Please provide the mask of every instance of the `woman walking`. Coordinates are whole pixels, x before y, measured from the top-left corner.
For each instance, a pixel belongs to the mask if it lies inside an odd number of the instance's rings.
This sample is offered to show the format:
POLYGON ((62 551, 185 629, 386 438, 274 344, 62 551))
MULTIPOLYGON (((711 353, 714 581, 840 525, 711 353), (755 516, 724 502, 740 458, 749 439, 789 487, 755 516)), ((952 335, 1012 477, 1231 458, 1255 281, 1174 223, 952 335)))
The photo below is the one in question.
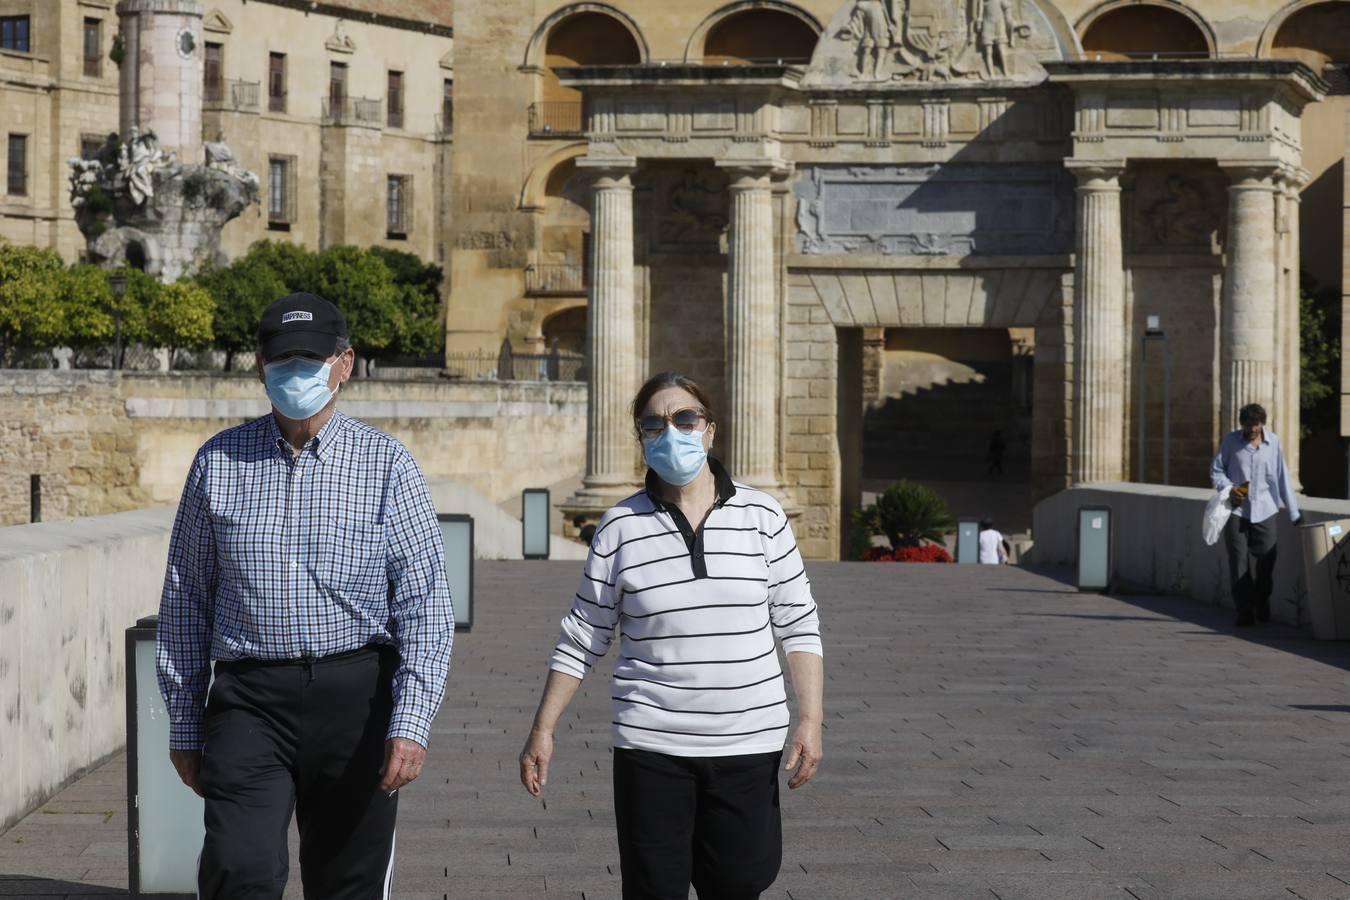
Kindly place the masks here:
POLYGON ((811 780, 822 758, 822 649, 816 607, 788 519, 773 497, 734 482, 709 452, 717 426, 705 391, 685 376, 664 372, 645 383, 633 403, 636 431, 649 467, 645 488, 608 511, 595 532, 583 577, 552 658, 544 693, 519 762, 522 784, 537 798, 546 784, 555 727, 589 668, 620 638, 613 683, 614 795, 624 900, 686 900, 691 882, 702 900, 754 900, 774 882, 782 853, 778 773, 791 720, 774 639, 782 643, 797 699, 799 721, 787 745, 791 789, 811 780))

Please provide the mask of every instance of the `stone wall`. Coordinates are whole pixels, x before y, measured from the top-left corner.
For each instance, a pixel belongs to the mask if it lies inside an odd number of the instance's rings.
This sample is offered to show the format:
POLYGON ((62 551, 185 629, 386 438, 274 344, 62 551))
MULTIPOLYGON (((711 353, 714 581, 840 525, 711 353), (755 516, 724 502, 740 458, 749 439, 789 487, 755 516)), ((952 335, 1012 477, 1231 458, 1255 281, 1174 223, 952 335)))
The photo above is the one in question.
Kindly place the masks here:
MULTIPOLYGON (((1037 565, 1073 566, 1076 556, 1077 510, 1083 506, 1109 506, 1112 511, 1111 556, 1116 588, 1127 591, 1188 596, 1207 604, 1229 607, 1233 605, 1228 579, 1226 551, 1222 542, 1212 548, 1204 543, 1201 528, 1205 506, 1213 492, 1206 488, 1169 487, 1155 484, 1106 483, 1092 488, 1071 488, 1040 502, 1035 509, 1032 560, 1037 565)), ((1283 510, 1278 517, 1278 557, 1271 606, 1274 620, 1293 624, 1307 624, 1308 618, 1301 539, 1283 510)), ((1298 498, 1304 525, 1350 517, 1350 501, 1298 498)))
MULTIPOLYGON (((0 370, 0 527, 29 521, 29 475, 42 474, 44 521, 96 515, 176 502, 192 456, 204 441, 217 432, 265 413, 269 407, 256 376, 143 375, 138 373, 0 370)), ((586 389, 584 385, 535 383, 458 383, 445 380, 383 381, 357 379, 345 386, 340 408, 397 437, 407 445, 429 478, 450 478, 466 484, 498 503, 526 488, 551 485, 582 472, 585 456, 586 389)))

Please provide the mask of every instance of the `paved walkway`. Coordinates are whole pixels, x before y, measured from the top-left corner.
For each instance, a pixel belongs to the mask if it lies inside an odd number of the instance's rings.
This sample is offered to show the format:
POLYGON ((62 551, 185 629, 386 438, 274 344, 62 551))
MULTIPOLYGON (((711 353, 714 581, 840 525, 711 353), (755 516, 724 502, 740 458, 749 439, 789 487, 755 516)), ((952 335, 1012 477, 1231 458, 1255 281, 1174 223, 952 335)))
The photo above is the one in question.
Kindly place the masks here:
MULTIPOLYGON (((827 759, 817 782, 785 796, 786 842, 783 872, 765 900, 973 900, 1350 898, 1350 647, 1316 644, 1285 628, 1233 634, 1227 613, 1172 599, 1115 599, 1079 594, 1051 577, 1012 568, 844 564, 811 566, 827 635, 827 759)), ((572 590, 577 564, 509 563, 480 565, 476 631, 458 640, 449 699, 438 720, 432 757, 421 782, 404 796, 394 894, 440 900, 618 900, 619 886, 610 805, 607 678, 592 676, 567 718, 545 803, 531 800, 517 784, 515 758, 535 703, 545 657, 572 590)), ((116 896, 125 894, 123 762, 117 758, 0 837, 0 896, 116 896)))

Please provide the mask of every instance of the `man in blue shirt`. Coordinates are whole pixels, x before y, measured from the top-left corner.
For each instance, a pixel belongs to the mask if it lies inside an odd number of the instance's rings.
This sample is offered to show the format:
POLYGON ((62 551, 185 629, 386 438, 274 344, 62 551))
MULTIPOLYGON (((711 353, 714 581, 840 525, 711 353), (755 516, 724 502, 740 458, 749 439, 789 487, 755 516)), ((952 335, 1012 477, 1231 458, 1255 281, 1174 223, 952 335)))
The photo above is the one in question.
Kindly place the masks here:
POLYGON ((259 325, 258 369, 274 410, 260 419, 219 433, 202 447, 191 465, 172 533, 157 636, 158 680, 170 718, 170 758, 183 782, 204 797, 206 834, 198 875, 200 898, 282 898, 288 875, 287 832, 293 810, 297 818, 304 895, 325 900, 389 898, 398 790, 418 777, 449 669, 453 623, 438 522, 422 474, 400 442, 336 410, 336 398, 355 364, 345 321, 333 304, 312 294, 294 294, 270 304, 259 325))
POLYGON ((1275 519, 1282 501, 1294 524, 1300 519, 1293 483, 1277 436, 1265 428, 1267 413, 1258 403, 1242 407, 1239 416, 1241 428, 1228 434, 1223 440, 1211 467, 1211 478, 1216 491, 1231 486, 1234 509, 1225 530, 1233 597, 1237 611, 1236 626, 1243 627, 1270 620, 1270 598, 1277 552, 1277 525, 1275 519))

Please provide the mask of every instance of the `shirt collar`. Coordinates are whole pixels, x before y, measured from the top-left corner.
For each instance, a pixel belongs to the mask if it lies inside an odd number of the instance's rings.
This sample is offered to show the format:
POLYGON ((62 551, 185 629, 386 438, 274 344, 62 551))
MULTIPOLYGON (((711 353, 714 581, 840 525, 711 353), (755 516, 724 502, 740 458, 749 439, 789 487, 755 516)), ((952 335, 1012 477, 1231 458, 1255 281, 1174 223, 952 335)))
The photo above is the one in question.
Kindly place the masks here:
MULTIPOLYGON (((313 448, 316 457, 326 462, 339 444, 339 439, 351 419, 335 408, 330 418, 315 436, 305 446, 313 448)), ((289 452, 290 447, 277 425, 275 413, 269 412, 266 416, 267 440, 281 451, 289 452)))
MULTIPOLYGON (((1249 447, 1250 443, 1245 438, 1243 434, 1243 430, 1240 428, 1234 431, 1235 436, 1240 445, 1244 447, 1249 447)), ((1263 428, 1261 442, 1262 445, 1270 445, 1270 433, 1267 428, 1263 428)))
MULTIPOLYGON (((708 456, 707 464, 714 477, 716 484, 717 498, 715 502, 716 507, 723 505, 738 492, 731 477, 723 465, 715 458, 708 456)), ((655 507, 659 510, 665 510, 668 506, 661 500, 659 488, 660 481, 654 470, 648 468, 645 480, 645 488, 649 498, 655 507)))

